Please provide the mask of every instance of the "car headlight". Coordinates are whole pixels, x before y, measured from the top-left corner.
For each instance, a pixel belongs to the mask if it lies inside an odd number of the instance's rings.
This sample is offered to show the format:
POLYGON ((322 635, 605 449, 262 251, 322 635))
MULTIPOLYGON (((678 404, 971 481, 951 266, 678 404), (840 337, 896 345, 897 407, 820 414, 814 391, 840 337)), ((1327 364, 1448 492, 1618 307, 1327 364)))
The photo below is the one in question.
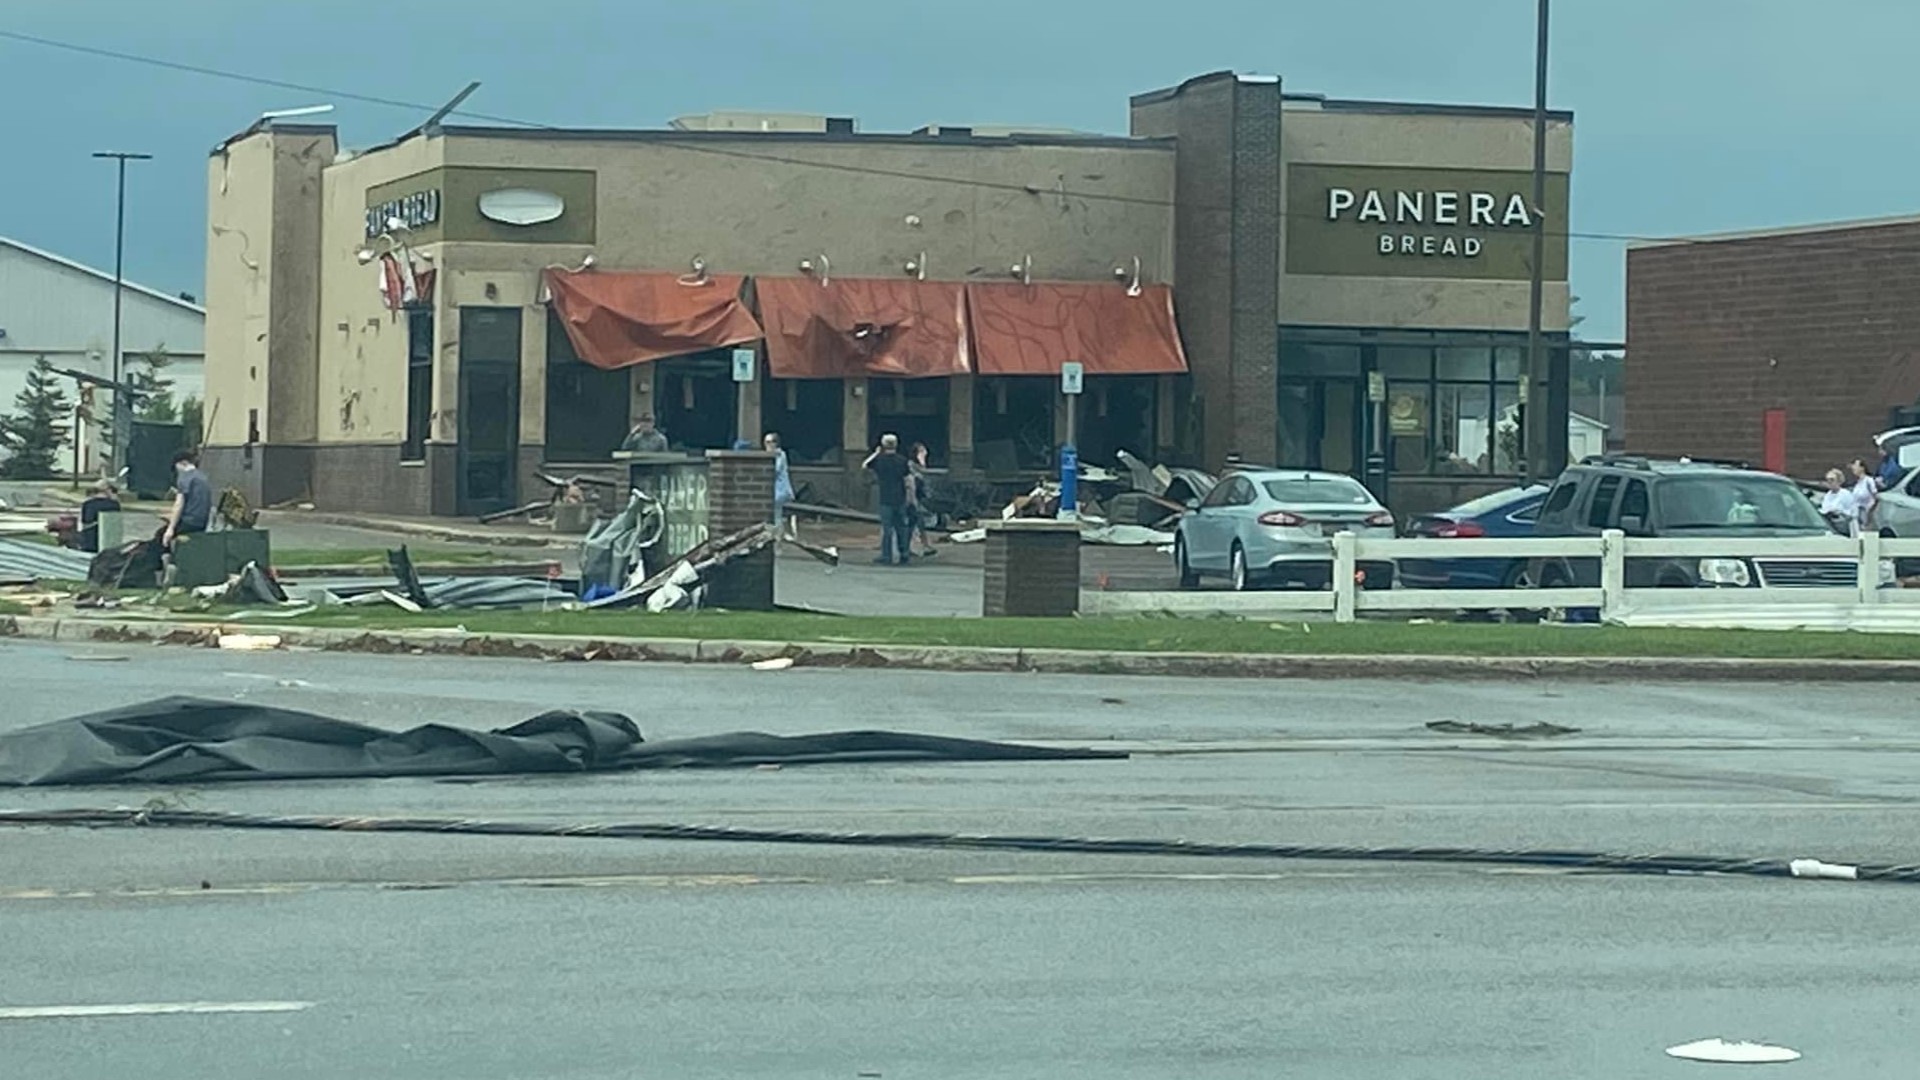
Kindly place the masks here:
POLYGON ((1747 562, 1741 559, 1721 558, 1700 559, 1697 570, 1697 576, 1702 583, 1718 585, 1747 586, 1752 582, 1747 562))

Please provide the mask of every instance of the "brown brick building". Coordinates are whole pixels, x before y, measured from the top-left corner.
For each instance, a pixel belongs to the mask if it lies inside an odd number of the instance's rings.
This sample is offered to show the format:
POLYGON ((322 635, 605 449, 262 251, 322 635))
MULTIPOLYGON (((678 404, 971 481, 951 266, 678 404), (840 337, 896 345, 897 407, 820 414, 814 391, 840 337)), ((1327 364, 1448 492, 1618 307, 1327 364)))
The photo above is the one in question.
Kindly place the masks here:
POLYGON ((1888 425, 1892 411, 1920 403, 1920 219, 1850 223, 1641 246, 1628 251, 1626 406, 1629 445, 1635 452, 1740 458, 1809 478, 1873 449, 1870 436, 1888 425))

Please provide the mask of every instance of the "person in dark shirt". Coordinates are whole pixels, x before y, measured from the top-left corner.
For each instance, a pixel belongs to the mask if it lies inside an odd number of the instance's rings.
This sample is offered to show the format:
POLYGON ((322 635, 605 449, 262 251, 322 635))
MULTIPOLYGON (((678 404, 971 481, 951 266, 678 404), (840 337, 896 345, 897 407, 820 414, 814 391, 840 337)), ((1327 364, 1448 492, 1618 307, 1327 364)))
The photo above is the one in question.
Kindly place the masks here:
POLYGON ((163 545, 170 550, 179 535, 206 532, 213 510, 214 497, 210 482, 198 466, 197 452, 187 448, 176 453, 173 460, 176 473, 176 497, 169 513, 162 537, 163 545))
POLYGON ((910 561, 910 544, 917 508, 912 485, 909 481, 910 464, 899 452, 897 435, 884 434, 879 444, 862 465, 876 476, 878 509, 881 530, 879 564, 894 564, 896 550, 898 564, 905 565, 910 561))
POLYGON ((94 485, 80 507, 78 543, 79 550, 97 553, 100 549, 100 538, 98 524, 100 513, 121 511, 122 507, 110 482, 102 480, 94 485))

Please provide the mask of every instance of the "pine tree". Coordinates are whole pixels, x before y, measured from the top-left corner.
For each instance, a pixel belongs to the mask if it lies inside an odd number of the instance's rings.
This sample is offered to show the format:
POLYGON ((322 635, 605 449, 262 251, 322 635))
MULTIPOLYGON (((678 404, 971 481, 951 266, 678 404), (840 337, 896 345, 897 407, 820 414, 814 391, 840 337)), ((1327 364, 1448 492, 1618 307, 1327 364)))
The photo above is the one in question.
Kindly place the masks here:
POLYGON ((184 429, 185 445, 196 448, 202 446, 205 440, 204 425, 204 404, 198 396, 189 395, 180 402, 179 410, 180 420, 184 429))
POLYGON ((58 453, 67 435, 72 407, 50 362, 43 356, 37 359, 27 376, 25 386, 15 399, 16 414, 0 417, 0 445, 11 454, 0 466, 0 477, 35 479, 50 477, 55 472, 58 453))
POLYGON ((149 352, 132 356, 133 366, 124 380, 136 391, 136 417, 142 420, 169 423, 179 420, 179 412, 172 394, 174 382, 163 373, 173 362, 163 343, 149 352))

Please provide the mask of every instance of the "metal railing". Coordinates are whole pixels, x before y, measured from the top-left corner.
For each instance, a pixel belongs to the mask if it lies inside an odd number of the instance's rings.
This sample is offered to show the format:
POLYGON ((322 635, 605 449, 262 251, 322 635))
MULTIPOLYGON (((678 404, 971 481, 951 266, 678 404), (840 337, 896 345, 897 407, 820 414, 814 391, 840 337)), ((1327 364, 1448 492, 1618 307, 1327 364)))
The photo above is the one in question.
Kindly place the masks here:
POLYGON ((1877 535, 1768 538, 1643 538, 1610 529, 1597 537, 1482 539, 1469 540, 1421 538, 1363 539, 1345 531, 1330 537, 1331 588, 1318 590, 1091 592, 1082 595, 1083 614, 1159 612, 1218 613, 1319 612, 1345 623, 1365 613, 1468 610, 1598 609, 1602 618, 1660 608, 1828 604, 1920 606, 1920 590, 1889 587, 1886 565, 1892 559, 1920 559, 1920 539, 1886 539, 1877 535), (1361 588, 1356 573, 1361 562, 1399 561, 1409 559, 1457 560, 1560 559, 1599 562, 1599 586, 1566 586, 1502 589, 1361 588), (1764 570, 1752 585, 1696 588, 1627 587, 1627 560, 1650 558, 1772 560, 1850 563, 1851 579, 1845 586, 1766 585, 1764 570))

